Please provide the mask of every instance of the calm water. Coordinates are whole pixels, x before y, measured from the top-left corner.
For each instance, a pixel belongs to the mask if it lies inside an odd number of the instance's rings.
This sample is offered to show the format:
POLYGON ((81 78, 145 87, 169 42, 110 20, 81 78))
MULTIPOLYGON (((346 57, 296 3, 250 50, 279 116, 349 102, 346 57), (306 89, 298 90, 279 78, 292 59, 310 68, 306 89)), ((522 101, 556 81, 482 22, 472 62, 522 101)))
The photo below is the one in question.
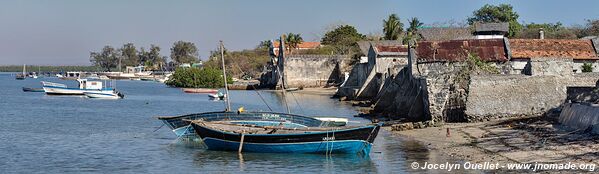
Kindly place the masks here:
MULTIPOLYGON (((80 97, 48 96, 42 93, 26 93, 21 91, 21 87, 40 87, 40 81, 44 80, 75 85, 72 81, 63 81, 56 78, 27 79, 23 81, 14 80, 12 75, 4 73, 0 75, 0 173, 62 173, 66 172, 121 173, 167 173, 215 172, 230 173, 248 172, 252 173, 263 172, 285 173, 289 172, 362 173, 393 173, 411 171, 410 163, 414 161, 444 161, 442 157, 413 142, 393 137, 388 131, 382 131, 377 138, 370 155, 365 157, 357 155, 335 155, 328 157, 322 155, 245 153, 241 156, 234 152, 219 152, 182 146, 174 141, 175 135, 165 127, 158 129, 162 123, 152 117, 159 116, 223 110, 224 106, 222 102, 209 101, 207 95, 197 94, 186 94, 175 88, 170 88, 161 83, 138 81, 118 81, 117 88, 125 94, 126 98, 122 100, 99 100, 80 97)), ((288 98, 293 113, 309 115, 324 115, 348 117, 357 124, 369 121, 352 117, 357 112, 350 106, 324 96, 294 94, 295 98, 288 98)), ((247 110, 269 110, 254 91, 232 91, 231 97, 233 108, 243 107, 247 110)), ((260 92, 274 111, 285 112, 279 93, 267 92, 260 92)))

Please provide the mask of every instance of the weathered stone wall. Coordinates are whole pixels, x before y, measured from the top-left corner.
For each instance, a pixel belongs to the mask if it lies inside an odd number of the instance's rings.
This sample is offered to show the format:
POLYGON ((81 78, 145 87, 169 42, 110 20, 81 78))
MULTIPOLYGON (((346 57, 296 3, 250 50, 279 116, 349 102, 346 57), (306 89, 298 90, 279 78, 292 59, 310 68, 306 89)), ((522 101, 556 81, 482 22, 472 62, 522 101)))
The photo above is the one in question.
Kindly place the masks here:
POLYGON ((426 81, 422 78, 414 78, 407 68, 403 68, 396 76, 386 83, 379 93, 377 100, 374 106, 374 112, 383 114, 389 116, 391 119, 413 121, 421 121, 430 120, 430 113, 428 113, 427 92, 426 81))
POLYGON ((344 79, 342 73, 345 72, 350 71, 349 63, 352 59, 348 56, 340 55, 291 55, 286 58, 284 66, 284 73, 286 82, 288 87, 320 87, 333 84, 341 83, 344 79))
POLYGON ((567 86, 593 86, 596 80, 599 76, 592 76, 595 74, 585 74, 587 75, 557 76, 536 76, 514 75, 472 75, 471 78, 465 113, 468 120, 472 122, 488 120, 500 117, 505 117, 540 114, 557 107, 565 101, 567 97, 567 86))
POLYGON ((531 75, 571 75, 573 72, 573 60, 571 59, 559 58, 536 58, 530 60, 530 67, 531 75))

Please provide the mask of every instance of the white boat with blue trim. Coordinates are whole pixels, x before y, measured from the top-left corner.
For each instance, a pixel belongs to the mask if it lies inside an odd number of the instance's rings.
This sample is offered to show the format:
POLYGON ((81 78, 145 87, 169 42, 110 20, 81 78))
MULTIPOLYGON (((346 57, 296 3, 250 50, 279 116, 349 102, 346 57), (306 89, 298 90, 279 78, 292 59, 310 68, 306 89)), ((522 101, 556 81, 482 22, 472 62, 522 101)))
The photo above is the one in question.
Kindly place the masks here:
POLYGON ((100 95, 110 97, 120 94, 114 88, 110 87, 105 87, 103 82, 99 81, 90 81, 86 79, 77 79, 78 84, 78 88, 67 87, 67 85, 58 83, 42 81, 42 84, 44 92, 49 95, 85 95, 86 92, 93 96, 98 96, 100 95))

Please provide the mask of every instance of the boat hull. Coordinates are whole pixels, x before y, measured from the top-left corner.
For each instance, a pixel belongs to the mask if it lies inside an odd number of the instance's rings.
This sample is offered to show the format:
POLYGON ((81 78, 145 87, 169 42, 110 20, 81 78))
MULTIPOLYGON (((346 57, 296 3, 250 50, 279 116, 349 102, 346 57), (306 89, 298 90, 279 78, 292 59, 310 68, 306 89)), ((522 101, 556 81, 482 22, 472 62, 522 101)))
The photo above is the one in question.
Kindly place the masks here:
POLYGON ((106 93, 88 92, 84 92, 84 95, 89 98, 94 98, 111 99, 121 99, 122 97, 117 94, 119 93, 106 93))
POLYGON ((205 113, 192 114, 172 117, 158 117, 158 119, 162 121, 179 137, 196 137, 194 129, 189 125, 192 123, 186 120, 222 121, 225 120, 251 122, 250 124, 259 125, 265 125, 258 122, 259 121, 267 121, 271 122, 276 121, 280 122, 283 121, 288 122, 288 124, 294 124, 309 127, 327 127, 331 123, 326 122, 310 117, 298 115, 280 113, 266 112, 244 112, 240 113, 232 112, 209 112, 205 113))
POLYGON ((113 93, 113 90, 109 89, 105 90, 96 90, 86 89, 72 88, 68 88, 52 86, 43 86, 43 89, 46 94, 51 95, 84 95, 84 92, 91 92, 98 93, 109 94, 113 93))
POLYGON ((22 90, 25 92, 44 92, 43 88, 34 88, 22 87, 22 90))
POLYGON ((238 151, 243 135, 243 144, 242 151, 247 152, 276 153, 361 153, 368 154, 381 126, 379 125, 366 126, 357 128, 303 133, 285 134, 248 134, 244 135, 227 131, 216 130, 199 124, 194 123, 192 125, 196 133, 203 141, 206 146, 209 150, 234 151, 238 151))
POLYGON ((215 93, 219 91, 217 89, 201 88, 182 88, 182 91, 186 93, 215 93))

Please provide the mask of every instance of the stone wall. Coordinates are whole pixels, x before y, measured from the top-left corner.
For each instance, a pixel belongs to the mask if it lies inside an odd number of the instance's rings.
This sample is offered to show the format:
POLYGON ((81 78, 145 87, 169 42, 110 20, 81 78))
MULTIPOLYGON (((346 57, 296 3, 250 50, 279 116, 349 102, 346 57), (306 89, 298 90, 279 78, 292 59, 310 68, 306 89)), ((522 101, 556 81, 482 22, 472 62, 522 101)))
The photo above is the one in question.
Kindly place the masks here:
POLYGON ((502 117, 541 114, 551 109, 559 107, 567 98, 567 86, 594 86, 595 81, 599 78, 598 74, 590 73, 591 74, 566 76, 551 76, 547 75, 543 76, 507 75, 473 75, 471 78, 465 113, 468 121, 472 122, 481 121, 502 117))
POLYGON ((374 112, 382 114, 396 120, 421 121, 430 120, 431 118, 428 112, 428 108, 426 80, 423 78, 414 78, 408 68, 403 68, 397 75, 392 78, 388 78, 374 102, 374 112))
POLYGON ((530 71, 531 75, 571 75, 573 72, 573 60, 571 59, 559 58, 536 58, 530 60, 530 71))
POLYGON ((348 56, 340 55, 291 55, 286 57, 284 68, 285 79, 288 87, 321 87, 334 84, 340 84, 344 79, 342 73, 350 71, 349 63, 352 59, 348 56))

